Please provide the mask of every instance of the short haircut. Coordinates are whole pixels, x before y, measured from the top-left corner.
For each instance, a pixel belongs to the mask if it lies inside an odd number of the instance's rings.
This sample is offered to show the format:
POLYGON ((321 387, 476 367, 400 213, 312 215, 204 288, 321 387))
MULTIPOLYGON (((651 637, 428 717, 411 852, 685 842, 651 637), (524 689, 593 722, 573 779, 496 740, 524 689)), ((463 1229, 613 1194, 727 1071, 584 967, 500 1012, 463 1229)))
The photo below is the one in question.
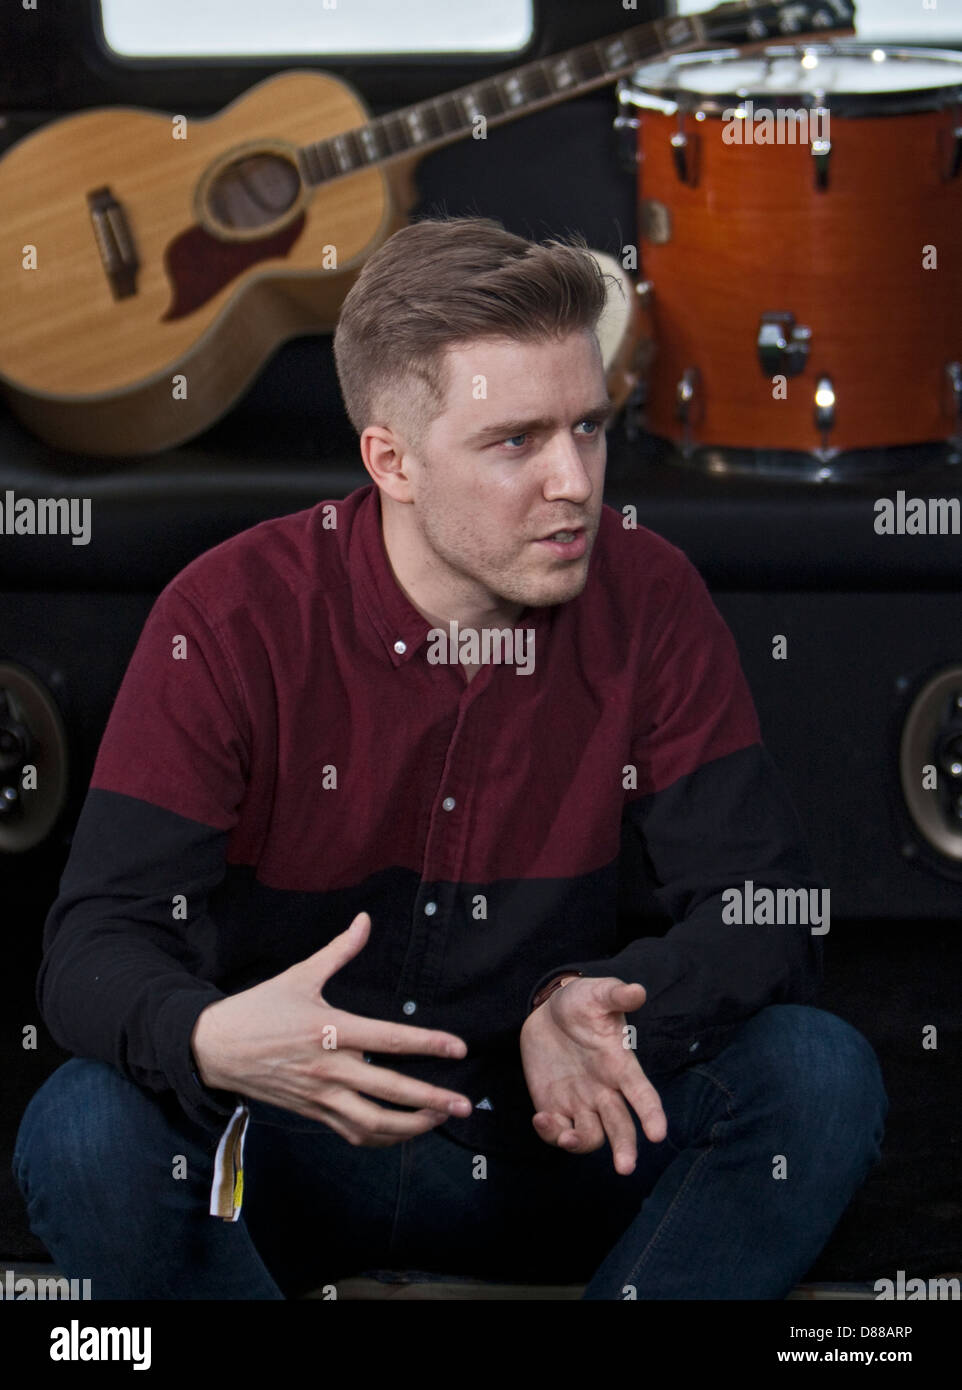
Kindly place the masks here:
POLYGON ((408 447, 417 448, 445 405, 447 390, 444 356, 447 349, 487 337, 542 342, 587 330, 595 333, 607 299, 607 277, 591 254, 582 235, 549 239, 540 245, 508 232, 497 220, 474 217, 443 217, 419 220, 397 231, 367 262, 344 301, 334 337, 335 364, 346 411, 359 436, 369 425, 388 425, 398 430, 408 447))

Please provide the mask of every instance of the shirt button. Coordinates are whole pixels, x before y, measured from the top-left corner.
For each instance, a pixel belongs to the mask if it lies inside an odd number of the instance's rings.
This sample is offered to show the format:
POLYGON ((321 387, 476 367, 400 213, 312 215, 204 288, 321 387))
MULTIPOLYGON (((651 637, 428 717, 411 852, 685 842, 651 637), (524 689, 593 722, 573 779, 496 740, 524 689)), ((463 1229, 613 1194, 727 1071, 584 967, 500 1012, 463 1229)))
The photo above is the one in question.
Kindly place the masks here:
POLYGON ((432 901, 425 904, 425 915, 432 916, 437 912, 437 903, 432 901))
POLYGON ((688 1052, 694 1052, 699 1048, 700 1044, 698 1040, 695 1040, 691 1045, 688 1052))
POLYGON ((404 1014, 409 1015, 413 1014, 416 1010, 416 1002, 412 1000, 409 1000, 404 1002, 402 1007, 404 1014))
POLYGON ((398 639, 394 644, 394 649, 397 654, 404 654, 406 651, 406 643, 402 640, 398 639))
POLYGON ((456 804, 455 799, 449 796, 444 799, 442 803, 443 809, 447 811, 453 810, 456 804))

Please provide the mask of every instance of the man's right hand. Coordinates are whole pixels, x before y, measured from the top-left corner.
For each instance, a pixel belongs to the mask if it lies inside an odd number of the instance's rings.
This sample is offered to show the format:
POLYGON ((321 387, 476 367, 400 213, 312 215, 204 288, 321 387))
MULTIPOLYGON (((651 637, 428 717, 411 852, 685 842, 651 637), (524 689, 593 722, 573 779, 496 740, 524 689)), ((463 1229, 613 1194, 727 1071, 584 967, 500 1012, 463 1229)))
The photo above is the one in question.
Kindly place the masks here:
POLYGON ((324 1001, 322 991, 328 979, 359 952, 367 942, 372 919, 362 911, 344 931, 314 955, 254 987, 208 1005, 198 1017, 190 1040, 199 1078, 206 1085, 272 1104, 324 1123, 355 1145, 386 1147, 423 1133, 452 1116, 470 1115, 473 1105, 466 1097, 362 1060, 364 1052, 464 1057, 466 1043, 454 1034, 364 1017, 334 1008, 324 1001), (419 1109, 413 1112, 392 1111, 365 1098, 366 1094, 419 1109))

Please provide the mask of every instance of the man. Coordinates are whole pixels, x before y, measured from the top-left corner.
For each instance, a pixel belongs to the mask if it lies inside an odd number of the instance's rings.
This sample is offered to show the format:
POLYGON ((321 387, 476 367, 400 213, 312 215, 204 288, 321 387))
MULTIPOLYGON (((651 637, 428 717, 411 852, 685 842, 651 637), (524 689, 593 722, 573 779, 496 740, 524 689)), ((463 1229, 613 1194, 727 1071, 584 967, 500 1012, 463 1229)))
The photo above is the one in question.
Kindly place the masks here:
POLYGON ((95 1297, 282 1298, 366 1269, 417 1269, 505 1279, 581 1280, 590 1299, 783 1298, 809 1268, 878 1155, 887 1102, 872 1048, 849 1024, 814 1006, 822 940, 808 922, 734 924, 724 895, 749 884, 799 891, 818 887, 793 807, 764 746, 733 641, 695 568, 675 546, 602 505, 608 396, 595 331, 606 283, 580 244, 533 245, 485 219, 436 219, 400 230, 368 263, 345 302, 334 343, 339 380, 372 483, 341 500, 257 525, 195 560, 164 591, 150 615, 110 717, 57 902, 48 919, 38 998, 53 1037, 76 1053, 33 1098, 20 1130, 15 1166, 34 1228, 65 1274, 92 1277, 95 1297), (629 939, 617 911, 622 836, 639 836, 658 906, 676 923, 663 934, 629 939))

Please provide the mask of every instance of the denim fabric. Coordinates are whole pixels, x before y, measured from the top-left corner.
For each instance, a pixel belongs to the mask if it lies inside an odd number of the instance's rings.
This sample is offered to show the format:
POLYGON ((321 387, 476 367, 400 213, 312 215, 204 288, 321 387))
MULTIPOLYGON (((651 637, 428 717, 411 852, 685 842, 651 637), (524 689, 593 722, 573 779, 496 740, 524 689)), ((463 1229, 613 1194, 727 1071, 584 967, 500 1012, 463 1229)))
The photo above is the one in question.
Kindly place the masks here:
POLYGON ((810 1269, 855 1193, 879 1159, 888 1102, 875 1052, 860 1032, 830 1012, 802 1004, 766 1006, 738 1029, 733 1041, 711 1061, 694 1065, 658 1087, 669 1128, 662 1144, 649 1143, 635 1118, 639 1160, 630 1176, 615 1173, 608 1144, 590 1154, 571 1154, 545 1145, 541 1160, 525 1164, 485 1157, 437 1130, 383 1149, 352 1144, 323 1124, 253 1100, 245 1150, 245 1194, 241 1218, 233 1224, 207 1215, 215 1136, 191 1123, 172 1097, 145 1092, 102 1062, 74 1058, 60 1067, 32 1098, 20 1125, 13 1165, 34 1231, 67 1277, 90 1278, 94 1299, 284 1299, 357 1273, 384 1271, 463 1276, 507 1282, 584 1283, 586 1300, 784 1299, 810 1269))

